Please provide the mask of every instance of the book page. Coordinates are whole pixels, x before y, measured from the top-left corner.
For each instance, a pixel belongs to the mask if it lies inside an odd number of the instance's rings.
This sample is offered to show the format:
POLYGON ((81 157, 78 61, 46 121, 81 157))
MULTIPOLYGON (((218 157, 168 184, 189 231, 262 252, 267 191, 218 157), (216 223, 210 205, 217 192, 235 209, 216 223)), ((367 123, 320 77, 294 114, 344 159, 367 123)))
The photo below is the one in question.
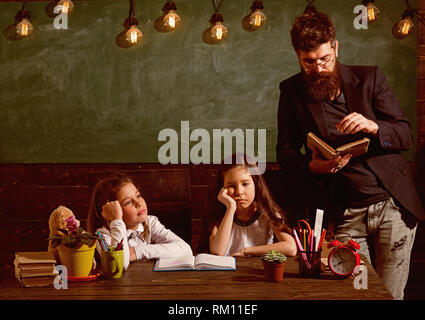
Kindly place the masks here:
POLYGON ((329 159, 327 160, 334 158, 339 152, 334 149, 326 143, 311 132, 310 131, 307 135, 307 145, 310 150, 313 150, 315 146, 316 147, 324 158, 329 159))
POLYGON ((194 267, 195 256, 185 256, 183 257, 171 258, 161 259, 157 262, 156 269, 160 269, 162 270, 169 269, 167 270, 178 269, 193 269, 194 267))
POLYGON ((18 264, 15 259, 15 265, 19 267, 22 270, 46 269, 44 270, 55 268, 55 265, 53 264, 43 264, 39 263, 35 264, 18 264))
POLYGON ((16 268, 14 272, 22 277, 26 277, 43 276, 51 276, 56 275, 59 273, 56 269, 48 270, 22 270, 18 268, 16 268))
POLYGON ((54 279, 55 281, 56 276, 46 277, 48 276, 40 276, 42 277, 37 277, 21 278, 17 279, 21 282, 24 287, 30 287, 45 286, 49 286, 54 284, 54 279))
POLYGON ((236 265, 235 258, 230 256, 221 256, 209 254, 200 254, 196 256, 195 263, 195 268, 199 270, 202 269, 206 270, 211 269, 227 269, 234 270, 236 269, 236 265))
POLYGON ((56 261, 54 258, 52 253, 48 251, 45 251, 41 252, 17 252, 15 253, 15 257, 19 265, 20 264, 41 263, 56 263, 56 261))
POLYGON ((353 157, 367 153, 370 141, 368 138, 364 138, 360 140, 359 140, 346 144, 342 146, 337 149, 341 154, 345 154, 350 153, 353 157))

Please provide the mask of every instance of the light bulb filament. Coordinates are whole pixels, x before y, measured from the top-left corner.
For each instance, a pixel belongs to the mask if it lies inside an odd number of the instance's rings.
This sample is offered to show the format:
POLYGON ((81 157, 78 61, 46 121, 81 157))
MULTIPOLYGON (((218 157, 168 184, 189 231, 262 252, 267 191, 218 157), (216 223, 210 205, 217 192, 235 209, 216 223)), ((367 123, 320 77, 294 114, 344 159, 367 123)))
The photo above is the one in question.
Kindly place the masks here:
POLYGON ((138 36, 136 31, 135 30, 131 30, 130 35, 130 42, 133 44, 137 43, 137 40, 138 36))
POLYGON ((410 25, 408 22, 404 22, 402 25, 402 28, 401 33, 405 35, 407 35, 409 33, 410 25))
POLYGON ((261 26, 262 19, 261 15, 255 15, 255 18, 254 25, 259 27, 260 26, 261 26))
POLYGON ((375 19, 375 12, 374 8, 370 7, 369 9, 368 7, 368 16, 370 21, 374 21, 375 19))
POLYGON ((62 13, 68 13, 69 9, 69 3, 68 1, 64 1, 62 4, 62 13))
POLYGON ((220 27, 216 29, 216 37, 218 40, 222 40, 223 34, 223 29, 220 27))
POLYGON ((174 16, 170 16, 168 20, 168 24, 171 28, 175 28, 176 24, 176 20, 175 20, 174 16))
POLYGON ((20 32, 22 36, 28 36, 29 31, 28 24, 24 23, 21 25, 21 29, 20 32))
POLYGON ((262 10, 258 9, 257 9, 251 14, 250 14, 248 19, 249 23, 249 28, 256 30, 262 27, 265 23, 267 19, 262 10))
POLYGON ((29 22, 27 18, 23 18, 21 22, 20 21, 16 27, 16 32, 19 37, 27 37, 31 35, 32 31, 32 26, 30 22, 29 22))
POLYGON ((70 0, 60 0, 57 4, 61 6, 61 12, 65 14, 71 14, 73 10, 74 6, 73 2, 70 0))

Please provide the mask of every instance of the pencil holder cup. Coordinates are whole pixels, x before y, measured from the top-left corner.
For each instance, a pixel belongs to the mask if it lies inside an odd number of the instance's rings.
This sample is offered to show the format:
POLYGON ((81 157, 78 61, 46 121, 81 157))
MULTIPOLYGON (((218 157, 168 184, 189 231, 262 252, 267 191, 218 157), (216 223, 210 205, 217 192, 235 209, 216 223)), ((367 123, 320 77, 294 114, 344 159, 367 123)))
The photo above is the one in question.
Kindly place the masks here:
POLYGON ((320 277, 321 269, 321 250, 317 251, 299 251, 299 272, 301 276, 306 277, 320 277))
POLYGON ((112 279, 117 279, 121 278, 123 270, 124 261, 124 257, 123 250, 119 250, 117 251, 115 247, 110 247, 108 251, 101 251, 101 267, 105 278, 112 279))

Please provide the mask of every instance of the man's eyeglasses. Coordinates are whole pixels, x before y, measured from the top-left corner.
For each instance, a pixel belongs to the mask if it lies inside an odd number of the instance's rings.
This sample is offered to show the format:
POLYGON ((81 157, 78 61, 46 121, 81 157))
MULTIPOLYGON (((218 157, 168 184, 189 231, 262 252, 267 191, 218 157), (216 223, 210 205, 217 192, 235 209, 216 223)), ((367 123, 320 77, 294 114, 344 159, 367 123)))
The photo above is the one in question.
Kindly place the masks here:
POLYGON ((327 69, 333 62, 335 58, 335 54, 330 54, 329 56, 319 59, 318 59, 315 61, 311 61, 307 60, 307 61, 304 60, 303 62, 305 69, 311 70, 315 68, 316 65, 321 67, 323 69, 327 69))

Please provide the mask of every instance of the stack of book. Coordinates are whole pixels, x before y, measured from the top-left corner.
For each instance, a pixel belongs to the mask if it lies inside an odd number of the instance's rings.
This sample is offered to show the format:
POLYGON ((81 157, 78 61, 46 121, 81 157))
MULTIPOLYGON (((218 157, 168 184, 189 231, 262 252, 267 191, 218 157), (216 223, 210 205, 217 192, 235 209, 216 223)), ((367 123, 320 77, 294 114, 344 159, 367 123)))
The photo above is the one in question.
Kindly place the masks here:
POLYGON ((58 274, 58 272, 55 268, 56 261, 51 252, 45 251, 43 252, 16 252, 14 261, 15 271, 15 276, 21 283, 25 287, 32 287, 53 285, 55 279, 58 274))

